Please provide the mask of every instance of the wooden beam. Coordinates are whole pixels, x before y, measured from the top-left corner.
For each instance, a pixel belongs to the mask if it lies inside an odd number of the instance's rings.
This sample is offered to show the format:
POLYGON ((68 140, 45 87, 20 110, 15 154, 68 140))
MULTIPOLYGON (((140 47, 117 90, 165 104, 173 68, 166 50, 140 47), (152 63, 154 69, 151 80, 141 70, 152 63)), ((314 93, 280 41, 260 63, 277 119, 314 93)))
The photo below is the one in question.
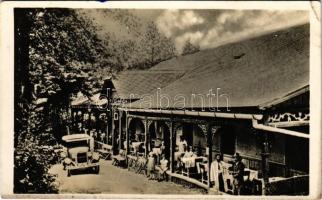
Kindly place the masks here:
POLYGON ((277 128, 290 127, 306 126, 308 126, 310 122, 308 121, 290 121, 288 122, 273 122, 267 123, 268 126, 277 127, 277 128))
POLYGON ((172 120, 174 122, 193 123, 206 123, 206 120, 197 119, 181 118, 162 117, 158 117, 146 116, 130 114, 129 117, 144 120, 146 119, 156 121, 168 121, 172 120))
POLYGON ((135 118, 143 120, 147 119, 157 121, 169 121, 170 119, 171 118, 163 117, 153 117, 147 116, 137 115, 129 114, 128 116, 132 118, 135 118))

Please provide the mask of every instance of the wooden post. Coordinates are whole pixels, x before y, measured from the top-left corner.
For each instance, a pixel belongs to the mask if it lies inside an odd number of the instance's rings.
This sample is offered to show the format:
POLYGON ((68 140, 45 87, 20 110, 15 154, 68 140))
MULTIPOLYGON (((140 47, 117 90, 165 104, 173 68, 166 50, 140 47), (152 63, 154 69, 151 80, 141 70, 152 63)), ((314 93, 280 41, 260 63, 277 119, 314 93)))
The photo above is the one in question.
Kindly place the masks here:
POLYGON ((126 155, 130 154, 129 153, 129 129, 128 131, 129 127, 129 119, 127 115, 126 117, 126 148, 125 146, 126 150, 126 155))
POLYGON ((92 115, 91 111, 88 111, 88 126, 89 132, 91 129, 91 113, 92 115))
POLYGON ((121 149, 122 145, 122 113, 123 115, 122 111, 119 111, 119 136, 118 141, 119 139, 119 144, 118 149, 121 149))
POLYGON ((80 118, 81 128, 82 130, 88 128, 86 127, 85 126, 86 123, 84 119, 85 113, 85 112, 83 109, 81 112, 81 120, 80 118))
POLYGON ((269 154, 269 145, 270 145, 268 140, 268 136, 266 132, 263 132, 264 136, 263 137, 263 141, 261 157, 262 157, 262 174, 264 182, 263 183, 263 189, 262 191, 264 196, 269 190, 269 158, 268 160, 269 154))
POLYGON ((208 151, 208 175, 207 179, 208 191, 209 192, 211 185, 210 176, 210 172, 212 160, 212 128, 209 122, 208 123, 206 126, 207 141, 208 151))
POLYGON ((145 128, 144 132, 145 130, 144 137, 144 143, 145 147, 144 152, 144 156, 147 157, 148 153, 148 122, 147 117, 145 117, 144 124, 144 130, 145 128))
POLYGON ((99 117, 100 115, 99 110, 96 110, 95 115, 96 130, 98 132, 100 128, 100 122, 99 117))
POLYGON ((74 115, 74 110, 75 109, 71 108, 71 128, 74 129, 75 122, 74 115))
POLYGON ((169 126, 170 134, 170 169, 171 173, 174 173, 174 155, 175 151, 176 137, 176 130, 175 132, 174 128, 175 130, 174 123, 171 119, 169 126))
POLYGON ((111 125, 111 133, 112 147, 112 151, 114 154, 115 146, 115 128, 114 117, 113 113, 115 112, 112 112, 111 125))

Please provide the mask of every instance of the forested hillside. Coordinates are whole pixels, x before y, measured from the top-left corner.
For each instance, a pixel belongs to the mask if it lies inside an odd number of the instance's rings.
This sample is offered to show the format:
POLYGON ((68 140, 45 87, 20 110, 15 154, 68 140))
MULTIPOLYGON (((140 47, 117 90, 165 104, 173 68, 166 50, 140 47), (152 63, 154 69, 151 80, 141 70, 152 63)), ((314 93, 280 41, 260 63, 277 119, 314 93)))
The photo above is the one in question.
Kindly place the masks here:
MULTIPOLYGON (((15 9, 15 16, 15 145, 15 193, 38 193, 55 192, 57 187, 53 184, 54 178, 47 173, 50 166, 58 159, 54 151, 60 139, 67 131, 66 126, 69 120, 68 109, 72 96, 80 91, 89 97, 99 91, 102 85, 104 78, 113 76, 122 70, 141 69, 147 69, 165 60, 175 57, 177 53, 173 40, 160 33, 154 21, 143 20, 126 10, 95 10, 102 16, 99 24, 96 18, 91 16, 89 11, 70 9, 15 9)), ((188 48, 185 54, 190 53, 188 48)), ((190 48, 195 52, 196 48, 190 48)))

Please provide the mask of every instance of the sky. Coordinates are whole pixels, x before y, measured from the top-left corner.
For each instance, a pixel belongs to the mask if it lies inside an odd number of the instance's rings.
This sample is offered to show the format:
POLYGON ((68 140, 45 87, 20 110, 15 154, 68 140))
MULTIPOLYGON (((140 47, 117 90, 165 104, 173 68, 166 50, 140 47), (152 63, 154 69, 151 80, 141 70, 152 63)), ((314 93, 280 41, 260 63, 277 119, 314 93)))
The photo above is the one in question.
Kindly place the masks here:
MULTIPOLYGON (((125 21, 116 20, 115 13, 112 12, 107 14, 103 14, 98 10, 86 11, 86 15, 94 19, 102 28, 102 32, 112 32, 120 38, 136 38, 131 32, 143 32, 147 22, 152 21, 156 24, 160 32, 174 40, 177 50, 180 52, 184 44, 188 40, 195 45, 199 45, 201 49, 205 49, 213 47, 236 40, 253 36, 258 35, 285 27, 301 24, 309 21, 309 15, 307 11, 263 10, 216 10, 212 9, 194 10, 155 10, 148 9, 144 10, 122 10, 121 15, 126 16, 130 16, 135 19, 131 21, 136 25, 129 27, 123 23, 125 21)), ((118 16, 120 15, 118 11, 118 16)))

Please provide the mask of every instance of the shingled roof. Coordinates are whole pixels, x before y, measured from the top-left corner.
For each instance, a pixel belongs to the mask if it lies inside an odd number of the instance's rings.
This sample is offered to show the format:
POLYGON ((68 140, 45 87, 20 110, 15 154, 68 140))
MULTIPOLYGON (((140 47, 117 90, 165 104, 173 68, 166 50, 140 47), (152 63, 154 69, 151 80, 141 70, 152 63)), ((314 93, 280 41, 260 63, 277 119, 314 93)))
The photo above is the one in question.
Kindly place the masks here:
POLYGON ((157 88, 163 88, 181 77, 185 72, 178 70, 174 71, 170 70, 161 70, 163 71, 155 70, 151 71, 147 70, 132 70, 130 71, 124 71, 119 74, 113 79, 113 83, 115 88, 117 92, 118 97, 122 99, 139 99, 143 97, 141 96, 147 95, 157 90, 157 88))
MULTIPOLYGON (((226 94, 229 100, 229 107, 259 107, 267 103, 286 96, 291 93, 309 85, 309 24, 304 24, 291 27, 257 37, 198 52, 198 53, 178 58, 174 61, 169 60, 168 64, 173 63, 181 64, 179 63, 190 63, 189 69, 192 69, 181 78, 163 88, 158 95, 153 90, 152 101, 145 99, 141 100, 126 106, 133 108, 160 108, 160 95, 167 95, 170 101, 169 108, 176 109, 184 104, 177 104, 178 99, 174 99, 179 95, 185 98, 184 105, 185 108, 217 107, 227 107, 227 102, 225 96, 220 96, 218 103, 215 96, 211 102, 207 96, 210 89, 214 95, 218 89, 220 95, 226 94), (200 100, 202 95, 206 98, 204 102, 200 100), (198 96, 192 98, 193 93, 198 96)), ((167 106, 167 102, 161 102, 161 107, 167 106)))

